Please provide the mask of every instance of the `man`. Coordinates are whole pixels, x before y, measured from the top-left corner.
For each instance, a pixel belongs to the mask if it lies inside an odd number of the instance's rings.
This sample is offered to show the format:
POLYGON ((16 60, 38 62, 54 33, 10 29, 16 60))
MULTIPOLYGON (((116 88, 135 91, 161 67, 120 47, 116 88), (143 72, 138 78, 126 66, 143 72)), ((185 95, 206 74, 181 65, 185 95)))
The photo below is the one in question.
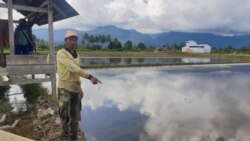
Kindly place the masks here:
POLYGON ((61 140, 76 140, 77 138, 77 133, 79 128, 78 126, 80 118, 81 103, 81 99, 83 95, 80 84, 80 77, 82 77, 90 80, 92 84, 97 84, 102 82, 95 77, 85 71, 81 69, 79 64, 80 58, 75 49, 76 49, 77 45, 78 37, 77 32, 73 30, 70 30, 65 33, 65 47, 61 49, 57 52, 57 64, 58 82, 59 102, 60 100, 59 106, 60 106, 59 110, 63 131, 61 135, 61 140))
POLYGON ((27 23, 25 19, 21 19, 20 18, 19 23, 15 30, 14 34, 15 50, 15 54, 32 54, 33 50, 34 42, 32 35, 32 27, 34 23, 29 22, 27 23))
POLYGON ((28 46, 27 48, 28 43, 26 38, 27 34, 25 30, 24 30, 26 27, 26 20, 24 19, 20 19, 18 24, 15 30, 14 34, 15 50, 15 54, 28 54, 28 46))

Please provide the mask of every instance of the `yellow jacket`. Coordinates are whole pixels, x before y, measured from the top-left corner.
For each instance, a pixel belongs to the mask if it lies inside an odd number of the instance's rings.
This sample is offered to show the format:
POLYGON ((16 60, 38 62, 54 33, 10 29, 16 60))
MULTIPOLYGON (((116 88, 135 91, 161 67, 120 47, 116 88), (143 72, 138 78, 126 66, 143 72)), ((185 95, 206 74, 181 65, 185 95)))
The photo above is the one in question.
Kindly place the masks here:
POLYGON ((79 54, 77 58, 74 58, 65 48, 61 49, 57 52, 57 64, 58 82, 58 88, 62 88, 67 90, 71 92, 75 92, 77 93, 81 91, 80 82, 80 77, 88 78, 90 74, 86 72, 80 68, 80 59, 79 54))

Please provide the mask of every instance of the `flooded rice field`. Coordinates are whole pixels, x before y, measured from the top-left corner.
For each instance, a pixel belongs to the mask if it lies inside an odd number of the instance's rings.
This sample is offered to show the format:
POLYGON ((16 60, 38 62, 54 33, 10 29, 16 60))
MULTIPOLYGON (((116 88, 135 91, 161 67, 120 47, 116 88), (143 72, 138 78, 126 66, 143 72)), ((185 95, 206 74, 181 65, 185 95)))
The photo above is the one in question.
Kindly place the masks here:
POLYGON ((86 134, 87 140, 92 141, 189 141, 249 141, 250 137, 250 78, 250 65, 236 66, 226 66, 203 66, 155 67, 127 68, 88 70, 101 79, 103 83, 102 85, 93 86, 86 80, 82 79, 82 84, 85 94, 83 105, 81 128, 86 134))
MULTIPOLYGON (((83 88, 85 95, 83 101, 82 114, 82 119, 80 123, 80 128, 84 131, 88 141, 249 141, 250 139, 250 79, 250 65, 223 65, 169 66, 153 67, 119 68, 93 69, 86 69, 101 80, 104 83, 100 85, 92 85, 87 79, 81 79, 83 88)), ((17 95, 11 95, 10 100, 14 108, 19 108, 26 109, 25 104, 21 106, 17 104, 17 100, 22 102, 26 99, 17 95)), ((11 93, 19 93, 21 89, 17 86, 12 86, 11 93)), ((50 83, 44 83, 43 86, 49 89, 50 83)))
POLYGON ((203 63, 222 63, 229 62, 229 61, 233 63, 238 61, 237 59, 229 60, 221 58, 217 58, 195 57, 150 57, 143 58, 139 57, 131 57, 133 58, 125 57, 100 57, 96 57, 88 58, 90 57, 86 58, 81 58, 81 66, 85 67, 88 66, 130 66, 130 65, 134 66, 153 65, 169 65, 178 64, 203 63))

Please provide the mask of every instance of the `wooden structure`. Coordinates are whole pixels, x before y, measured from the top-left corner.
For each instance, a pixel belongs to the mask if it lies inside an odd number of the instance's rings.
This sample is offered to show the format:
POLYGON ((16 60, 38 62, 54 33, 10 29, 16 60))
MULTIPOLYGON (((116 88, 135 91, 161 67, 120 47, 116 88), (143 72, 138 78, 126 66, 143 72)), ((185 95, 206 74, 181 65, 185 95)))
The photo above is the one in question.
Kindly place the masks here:
MULTIPOLYGON (((10 49, 10 54, 6 55, 3 48, 3 39, 0 38, 0 77, 4 76, 8 76, 10 78, 9 81, 0 81, 0 85, 20 84, 39 83, 44 82, 51 81, 52 94, 56 94, 56 66, 54 45, 53 22, 58 21, 74 16, 79 15, 65 0, 2 0, 6 3, 0 3, 0 8, 8 8, 8 20, 6 20, 8 27, 8 41, 10 49), (50 52, 49 53, 50 60, 51 61, 47 62, 47 55, 14 55, 15 49, 14 43, 13 26, 13 9, 14 9, 21 13, 27 19, 34 22, 35 24, 40 25, 48 24, 48 35, 50 52), (38 74, 45 74, 50 78, 37 79, 35 76, 31 79, 17 79, 21 77, 18 77, 15 76, 34 75, 38 74)), ((0 31, 0 37, 3 37, 5 35, 1 35, 1 29, 0 31)))
POLYGON ((3 141, 33 141, 35 140, 28 139, 14 134, 4 131, 0 130, 0 139, 3 141))
MULTIPOLYGON (((35 141, 33 140, 19 136, 20 135, 16 135, 2 130, 0 130, 0 141, 35 141)), ((84 134, 85 133, 80 132, 82 133, 78 133, 78 140, 81 141, 86 141, 84 134)))

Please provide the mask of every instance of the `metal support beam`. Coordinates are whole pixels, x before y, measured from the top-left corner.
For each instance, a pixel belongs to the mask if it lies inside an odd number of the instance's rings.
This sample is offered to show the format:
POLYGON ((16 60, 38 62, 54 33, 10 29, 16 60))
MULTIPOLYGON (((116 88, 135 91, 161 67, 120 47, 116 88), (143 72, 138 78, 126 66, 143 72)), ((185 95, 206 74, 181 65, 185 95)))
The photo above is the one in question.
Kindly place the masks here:
POLYGON ((10 53, 12 55, 14 55, 14 41, 13 26, 13 11, 11 7, 13 6, 12 4, 12 0, 8 0, 7 2, 8 8, 8 19, 9 33, 9 39, 10 53))

